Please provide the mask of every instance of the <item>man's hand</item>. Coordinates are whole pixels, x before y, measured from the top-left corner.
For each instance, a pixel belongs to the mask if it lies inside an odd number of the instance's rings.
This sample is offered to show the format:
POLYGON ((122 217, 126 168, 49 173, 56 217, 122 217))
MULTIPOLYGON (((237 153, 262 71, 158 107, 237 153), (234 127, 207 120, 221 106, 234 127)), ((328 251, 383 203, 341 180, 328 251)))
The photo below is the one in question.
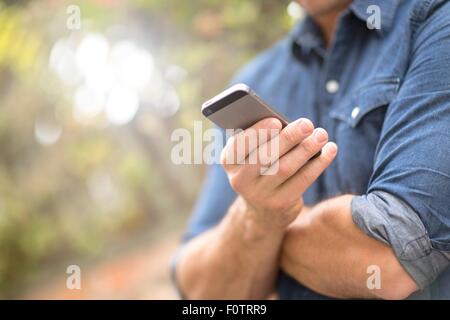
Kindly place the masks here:
POLYGON ((305 191, 332 161, 338 149, 334 143, 327 143, 329 137, 324 129, 315 129, 308 119, 300 119, 288 125, 282 131, 280 121, 276 119, 266 119, 259 122, 252 127, 230 138, 222 154, 222 162, 233 189, 240 194, 219 224, 191 240, 185 245, 179 257, 176 274, 180 288, 187 298, 256 299, 265 299, 274 291, 276 279, 279 269, 279 253, 286 229, 301 211, 303 206, 302 195, 305 191), (248 138, 242 150, 238 147, 241 138, 248 138), (264 157, 259 156, 268 150, 269 162, 263 161, 264 157), (309 160, 321 149, 322 153, 319 157, 309 160), (252 136, 259 140, 253 144, 248 141, 252 136), (228 163, 227 159, 238 159, 243 161, 228 163), (260 135, 259 129, 265 129, 266 136, 260 135), (270 175, 261 174, 269 171, 274 174, 270 175), (253 156, 256 162, 249 161, 253 156), (269 129, 275 129, 275 135, 269 129))
POLYGON ((256 221, 265 226, 285 228, 297 217, 303 206, 302 195, 307 189, 329 165, 335 157, 337 152, 337 145, 328 141, 328 134, 323 128, 314 129, 312 122, 303 118, 291 123, 282 130, 280 121, 274 118, 268 118, 258 122, 253 126, 229 139, 221 155, 221 162, 227 174, 232 187, 245 201, 256 221), (270 165, 260 155, 270 153, 270 165), (272 173, 268 175, 261 174, 263 167, 269 165, 267 172, 272 173), (238 163, 228 163, 229 159, 239 159, 238 163), (322 149, 322 154, 316 158, 311 158, 322 149), (252 143, 247 140, 257 138, 256 143, 252 143), (265 130, 265 136, 260 135, 261 130, 265 130), (272 139, 278 139, 277 143, 272 144, 272 139), (251 163, 253 159, 257 159, 256 163, 251 163), (278 134, 270 134, 275 130, 278 134), (277 149, 273 150, 275 145, 277 149))

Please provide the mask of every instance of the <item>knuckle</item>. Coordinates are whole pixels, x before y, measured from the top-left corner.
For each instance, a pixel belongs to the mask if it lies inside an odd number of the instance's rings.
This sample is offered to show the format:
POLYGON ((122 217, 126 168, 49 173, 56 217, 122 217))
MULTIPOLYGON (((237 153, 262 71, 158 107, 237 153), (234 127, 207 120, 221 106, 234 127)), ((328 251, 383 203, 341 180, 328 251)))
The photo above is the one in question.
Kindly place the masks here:
POLYGON ((314 171, 310 170, 305 170, 304 173, 303 171, 299 177, 300 182, 301 180, 301 184, 305 186, 305 187, 309 187, 310 184, 314 182, 318 175, 314 174, 314 171))
POLYGON ((279 166, 278 170, 278 174, 282 177, 288 177, 292 174, 295 169, 293 165, 289 163, 281 163, 279 166))
POLYGON ((294 130, 289 129, 291 128, 286 128, 283 132, 283 137, 285 141, 289 144, 294 144, 298 143, 298 137, 294 130))
POLYGON ((334 158, 334 157, 328 154, 325 155, 323 154, 316 159, 318 164, 316 170, 320 171, 321 173, 327 167, 329 166, 334 158))
POLYGON ((230 175, 229 180, 230 186, 237 192, 242 192, 244 188, 244 182, 239 175, 235 174, 231 176, 230 175))
POLYGON ((302 148, 307 155, 312 155, 317 152, 317 148, 312 139, 308 139, 302 144, 302 148))

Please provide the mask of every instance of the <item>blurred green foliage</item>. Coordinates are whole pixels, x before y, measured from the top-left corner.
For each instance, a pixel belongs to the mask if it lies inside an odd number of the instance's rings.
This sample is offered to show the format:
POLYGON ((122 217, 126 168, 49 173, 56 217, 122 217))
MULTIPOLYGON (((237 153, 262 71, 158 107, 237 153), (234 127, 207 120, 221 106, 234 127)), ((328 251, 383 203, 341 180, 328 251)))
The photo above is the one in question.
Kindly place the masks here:
POLYGON ((289 30, 293 22, 286 12, 287 2, 269 0, 239 1, 199 0, 195 1, 169 0, 142 0, 50 1, 3 1, 0 10, 0 263, 0 297, 17 297, 24 289, 58 273, 62 276, 68 263, 78 264, 100 258, 107 253, 141 243, 156 242, 167 234, 180 229, 189 213, 202 179, 203 168, 199 166, 174 166, 170 160, 170 134, 174 128, 185 127, 192 130, 193 120, 202 120, 199 111, 201 102, 224 88, 234 72, 258 52, 272 44, 289 30), (74 121, 72 109, 72 89, 62 84, 47 68, 51 47, 61 37, 80 37, 87 32, 108 32, 108 27, 125 26, 128 36, 150 50, 159 69, 165 70, 172 65, 181 66, 188 75, 174 85, 182 104, 176 115, 164 118, 149 112, 139 112, 132 122, 123 126, 113 126, 101 122, 96 125, 84 125, 74 121), (41 145, 36 139, 36 124, 41 119, 58 124, 62 131, 60 138, 52 145, 41 145), (76 32, 66 29, 66 7, 76 3, 81 9, 82 28, 76 32))

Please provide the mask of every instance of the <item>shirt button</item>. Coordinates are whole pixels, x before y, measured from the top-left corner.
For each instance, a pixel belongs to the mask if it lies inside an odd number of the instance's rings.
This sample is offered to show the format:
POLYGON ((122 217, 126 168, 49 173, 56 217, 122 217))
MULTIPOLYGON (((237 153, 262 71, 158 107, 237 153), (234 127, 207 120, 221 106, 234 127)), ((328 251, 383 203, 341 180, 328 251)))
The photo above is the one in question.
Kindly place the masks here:
POLYGON ((354 107, 351 113, 351 117, 354 119, 357 117, 360 111, 360 108, 358 107, 354 107))
POLYGON ((326 84, 326 89, 328 93, 332 94, 336 93, 339 89, 339 83, 335 80, 328 80, 326 84))

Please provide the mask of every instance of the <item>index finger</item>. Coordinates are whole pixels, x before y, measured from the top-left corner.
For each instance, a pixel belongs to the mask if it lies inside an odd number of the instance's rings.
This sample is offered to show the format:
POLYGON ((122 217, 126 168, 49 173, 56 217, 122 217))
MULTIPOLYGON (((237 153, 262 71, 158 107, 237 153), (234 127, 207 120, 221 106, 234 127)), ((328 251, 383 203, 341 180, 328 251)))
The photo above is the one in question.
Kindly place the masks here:
POLYGON ((224 149, 221 155, 221 164, 241 164, 248 156, 252 152, 258 148, 258 146, 268 141, 278 134, 282 128, 282 124, 280 120, 276 118, 266 118, 259 121, 250 127, 244 130, 239 132, 228 139, 224 149))

